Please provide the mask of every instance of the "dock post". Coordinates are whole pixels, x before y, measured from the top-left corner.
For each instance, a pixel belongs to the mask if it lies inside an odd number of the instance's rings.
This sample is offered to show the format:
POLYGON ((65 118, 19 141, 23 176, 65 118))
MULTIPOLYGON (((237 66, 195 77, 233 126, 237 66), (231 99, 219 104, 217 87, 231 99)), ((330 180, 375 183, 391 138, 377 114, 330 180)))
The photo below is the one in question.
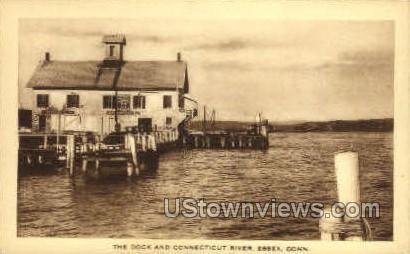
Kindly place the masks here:
POLYGON ((66 155, 66 168, 69 168, 70 166, 71 154, 70 150, 71 152, 71 146, 70 137, 68 134, 66 137, 66 151, 65 149, 66 155))
MULTIPOLYGON (((343 152, 335 155, 335 167, 337 183, 338 200, 346 206, 350 203, 355 204, 355 209, 358 208, 359 216, 351 216, 354 215, 350 210, 351 209, 346 209, 344 219, 347 222, 352 222, 357 221, 357 223, 361 224, 360 217, 360 192, 359 169, 359 164, 358 153, 354 152, 343 152)), ((361 241, 363 238, 362 236, 363 232, 358 232, 356 235, 347 237, 345 240, 361 241)))
POLYGON ((128 143, 128 147, 130 150, 131 151, 132 161, 134 165, 134 167, 137 167, 138 164, 137 159, 137 153, 135 140, 135 136, 131 134, 127 134, 128 143))
POLYGON ((323 211, 323 215, 319 222, 320 231, 321 235, 321 240, 325 241, 340 240, 340 236, 336 225, 340 225, 342 221, 342 218, 334 216, 332 212, 330 207, 326 207, 323 211))
POLYGON ((129 162, 127 162, 127 175, 128 177, 132 176, 134 170, 133 167, 133 163, 129 162))
POLYGON ((98 135, 96 136, 95 137, 95 150, 98 151, 100 150, 101 143, 100 142, 100 136, 98 135))
POLYGON ((194 137, 194 144, 195 148, 198 148, 199 144, 198 143, 198 137, 196 134, 194 137))
POLYGON ((43 146, 44 150, 47 150, 48 142, 48 136, 46 135, 44 135, 44 141, 43 146))
POLYGON ((97 158, 95 161, 95 169, 97 174, 99 174, 100 170, 100 162, 97 158))
POLYGON ((235 141, 234 136, 230 137, 232 138, 231 141, 231 148, 235 148, 235 141))
POLYGON ((226 144, 225 136, 221 136, 220 139, 221 144, 221 148, 224 148, 226 144))
POLYGON ((85 174, 87 171, 87 169, 88 159, 84 157, 82 160, 82 170, 85 174))
POLYGON ((75 157, 75 139, 74 135, 71 135, 67 136, 67 162, 69 169, 69 174, 70 176, 74 176, 75 157))
POLYGON ((147 150, 147 134, 145 133, 143 133, 141 137, 141 141, 142 149, 144 152, 147 150))
POLYGON ((209 148, 211 148, 211 138, 208 134, 207 136, 205 136, 206 143, 206 147, 209 148))
POLYGON ((239 141, 238 140, 239 144, 238 143, 239 147, 239 148, 243 148, 243 144, 242 139, 244 137, 240 136, 238 137, 239 141))
POLYGON ((84 153, 88 152, 87 151, 87 137, 85 135, 83 136, 82 137, 81 152, 84 153))
MULTIPOLYGON (((335 163, 335 171, 337 183, 338 203, 341 209, 338 213, 338 219, 329 220, 329 216, 328 218, 323 217, 320 222, 321 227, 320 228, 323 239, 328 239, 332 238, 328 236, 329 232, 334 234, 338 233, 341 240, 362 241, 362 240, 371 238, 371 230, 366 220, 362 216, 360 200, 359 164, 358 154, 355 152, 345 152, 336 154, 334 159, 335 163)), ((335 216, 335 214, 330 213, 330 216, 335 216)), ((336 210, 333 206, 333 210, 336 211, 336 210)))
POLYGON ((154 151, 157 151, 156 142, 155 136, 152 134, 150 134, 149 137, 150 148, 154 151))

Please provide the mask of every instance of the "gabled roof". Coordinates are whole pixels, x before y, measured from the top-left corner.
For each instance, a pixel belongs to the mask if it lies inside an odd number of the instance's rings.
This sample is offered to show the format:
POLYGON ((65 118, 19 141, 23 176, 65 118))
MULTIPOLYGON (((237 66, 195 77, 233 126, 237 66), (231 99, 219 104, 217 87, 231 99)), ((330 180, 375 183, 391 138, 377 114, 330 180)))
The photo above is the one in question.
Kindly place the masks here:
POLYGON ((119 71, 114 68, 100 68, 101 61, 50 61, 44 62, 38 66, 28 83, 27 86, 34 89, 58 89, 91 90, 164 90, 183 89, 187 93, 189 88, 187 73, 187 66, 185 62, 181 61, 134 61, 124 62, 119 71))

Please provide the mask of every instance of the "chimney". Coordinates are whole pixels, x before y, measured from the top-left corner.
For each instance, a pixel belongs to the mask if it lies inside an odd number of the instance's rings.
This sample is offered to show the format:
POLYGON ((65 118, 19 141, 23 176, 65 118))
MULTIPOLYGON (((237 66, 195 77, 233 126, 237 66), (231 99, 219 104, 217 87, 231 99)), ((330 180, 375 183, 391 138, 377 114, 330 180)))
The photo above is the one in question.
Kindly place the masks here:
POLYGON ((180 62, 181 60, 181 54, 179 51, 177 54, 177 61, 180 62))
POLYGON ((47 52, 45 54, 45 61, 48 62, 50 61, 50 54, 51 53, 47 52))

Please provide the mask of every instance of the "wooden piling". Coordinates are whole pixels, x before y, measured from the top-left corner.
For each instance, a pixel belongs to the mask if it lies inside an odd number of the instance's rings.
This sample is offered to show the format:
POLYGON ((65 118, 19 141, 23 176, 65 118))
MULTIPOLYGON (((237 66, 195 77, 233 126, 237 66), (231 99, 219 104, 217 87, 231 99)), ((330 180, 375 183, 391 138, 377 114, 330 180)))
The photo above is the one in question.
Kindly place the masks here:
POLYGON ((48 137, 49 136, 45 135, 44 136, 43 148, 46 150, 48 145, 48 137))
POLYGON ((66 168, 70 168, 71 154, 71 147, 70 136, 67 136, 66 139, 66 152, 65 150, 66 154, 66 168))
POLYGON ((128 177, 132 176, 134 169, 133 170, 134 166, 133 168, 133 163, 129 162, 127 162, 127 176, 130 176, 128 177))
POLYGON ((74 176, 75 158, 75 139, 74 135, 71 135, 67 136, 67 162, 69 169, 69 174, 70 176, 74 176))
MULTIPOLYGON (((334 159, 335 163, 335 170, 337 185, 338 200, 342 209, 338 214, 337 218, 335 218, 336 214, 329 213, 329 214, 322 217, 320 221, 321 239, 324 240, 340 240, 362 241, 365 237, 365 225, 369 234, 370 228, 364 224, 365 219, 361 217, 360 193, 359 170, 359 163, 358 154, 355 152, 344 152, 336 154, 334 159), (352 204, 359 210, 352 213, 349 209, 352 204)), ((335 206, 332 210, 336 211, 335 206)))
POLYGON ((157 151, 156 142, 155 136, 151 134, 150 136, 149 134, 149 138, 150 148, 152 151, 157 151))
POLYGON ((135 140, 135 136, 131 134, 127 134, 128 144, 128 149, 130 149, 132 158, 132 161, 135 167, 136 167, 138 163, 137 158, 137 153, 135 140))
POLYGON ((206 141, 206 146, 207 148, 211 148, 211 137, 209 136, 207 136, 205 137, 206 141))
POLYGON ((319 224, 321 235, 321 240, 325 241, 340 240, 340 236, 338 230, 336 229, 337 225, 340 225, 342 221, 342 217, 337 217, 333 215, 330 207, 326 207, 323 211, 324 213, 323 217, 320 220, 319 224))
MULTIPOLYGON (((359 169, 359 164, 358 153, 354 152, 343 152, 335 155, 335 168, 337 183, 338 201, 346 205, 351 202, 360 205, 360 192, 359 169)), ((346 240, 361 241, 363 237, 361 236, 351 236, 345 239, 346 240)), ((344 216, 344 220, 348 222, 358 218, 350 218, 348 214, 344 216)), ((348 208, 345 213, 349 213, 348 208)))
POLYGON ((87 158, 83 158, 82 163, 82 170, 85 174, 87 171, 88 159, 87 158))
POLYGON ((220 140, 221 144, 221 148, 224 148, 226 144, 226 140, 225 136, 221 136, 220 140))
POLYGON ((141 137, 142 152, 143 150, 144 152, 147 151, 147 135, 144 133, 141 137))
POLYGON ((194 144, 195 148, 198 148, 199 146, 198 136, 196 134, 194 137, 194 144))
POLYGON ((359 170, 358 154, 354 152, 343 152, 335 155, 335 170, 337 182, 337 186, 338 198, 339 202, 346 204, 349 202, 360 202, 359 170))

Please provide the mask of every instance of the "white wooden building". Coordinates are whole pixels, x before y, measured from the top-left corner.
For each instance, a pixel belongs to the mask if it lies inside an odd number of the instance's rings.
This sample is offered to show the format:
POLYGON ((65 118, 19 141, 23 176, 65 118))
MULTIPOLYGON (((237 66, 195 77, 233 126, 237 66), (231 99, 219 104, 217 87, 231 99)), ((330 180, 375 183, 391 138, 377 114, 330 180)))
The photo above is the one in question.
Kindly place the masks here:
POLYGON ((186 96, 189 91, 189 84, 187 64, 182 60, 179 52, 175 61, 124 61, 123 57, 126 40, 124 35, 111 35, 102 37, 106 47, 106 57, 101 61, 58 61, 50 59, 50 54, 46 53, 45 58, 37 68, 26 86, 32 88, 34 92, 33 119, 33 130, 49 132, 79 131, 92 132, 105 135, 115 130, 116 119, 122 131, 127 127, 135 127, 143 130, 175 128, 185 119, 196 115, 196 102, 186 96))

